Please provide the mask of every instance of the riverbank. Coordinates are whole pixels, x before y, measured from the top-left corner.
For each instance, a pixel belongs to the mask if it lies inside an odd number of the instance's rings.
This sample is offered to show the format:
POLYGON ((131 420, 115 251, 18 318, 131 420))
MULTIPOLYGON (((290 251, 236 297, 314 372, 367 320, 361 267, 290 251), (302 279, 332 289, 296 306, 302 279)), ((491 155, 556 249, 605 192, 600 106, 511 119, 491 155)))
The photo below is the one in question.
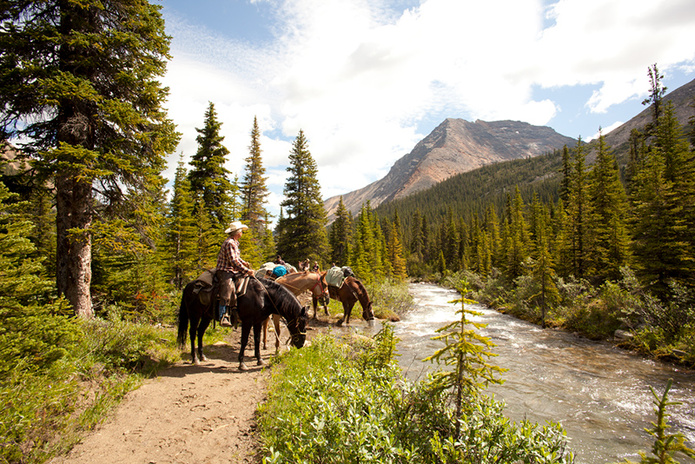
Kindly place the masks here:
POLYGON ((435 284, 455 289, 460 288, 463 281, 469 297, 498 311, 544 327, 550 327, 579 335, 589 339, 609 342, 620 348, 654 359, 693 369, 695 365, 695 310, 682 301, 661 302, 650 295, 641 287, 629 270, 625 270, 624 278, 618 282, 607 282, 597 288, 586 281, 557 279, 556 287, 557 293, 553 299, 537 300, 541 290, 532 278, 519 278, 512 287, 497 273, 485 278, 465 270, 432 280, 435 284))
MULTIPOLYGON (((481 313, 470 320, 486 326, 477 331, 496 345, 490 350, 496 354, 488 362, 507 370, 501 374, 503 385, 492 385, 485 391, 506 404, 504 415, 515 421, 527 420, 538 423, 552 421, 560 423, 567 432, 570 449, 577 454, 576 464, 603 464, 628 459, 639 462, 638 451, 651 449, 654 440, 645 430, 655 418, 651 387, 661 394, 670 379, 675 380, 670 399, 683 404, 669 407, 671 430, 684 433, 689 443, 695 443, 695 372, 667 363, 661 363, 616 347, 609 343, 593 340, 561 330, 541 327, 479 304, 471 304, 467 308, 481 313)), ((411 289, 419 309, 407 315, 396 326, 396 335, 399 339, 399 363, 409 379, 423 379, 436 366, 420 361, 442 345, 432 340, 438 329, 456 320, 455 306, 449 302, 459 297, 455 291, 435 284, 411 284, 411 289)))

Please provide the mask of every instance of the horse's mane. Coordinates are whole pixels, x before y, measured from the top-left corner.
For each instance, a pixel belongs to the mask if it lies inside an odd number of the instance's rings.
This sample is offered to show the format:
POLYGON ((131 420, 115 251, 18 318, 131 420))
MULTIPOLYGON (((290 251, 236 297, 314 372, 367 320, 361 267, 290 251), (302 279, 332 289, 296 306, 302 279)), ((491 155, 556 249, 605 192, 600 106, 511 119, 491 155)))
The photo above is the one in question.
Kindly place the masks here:
POLYGON ((264 285, 278 310, 283 315, 297 317, 301 311, 302 306, 294 295, 285 287, 272 280, 261 278, 257 279, 264 285))

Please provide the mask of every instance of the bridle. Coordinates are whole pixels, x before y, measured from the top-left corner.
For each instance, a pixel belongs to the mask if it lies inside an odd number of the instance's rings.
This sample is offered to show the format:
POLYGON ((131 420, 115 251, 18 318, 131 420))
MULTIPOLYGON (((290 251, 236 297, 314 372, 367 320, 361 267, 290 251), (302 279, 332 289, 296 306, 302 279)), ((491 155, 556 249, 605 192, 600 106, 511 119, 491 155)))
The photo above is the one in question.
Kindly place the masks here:
MULTIPOLYGON (((306 337, 306 332, 300 331, 299 327, 299 323, 300 315, 292 319, 287 319, 287 324, 288 330, 291 326, 295 327, 296 333, 291 334, 291 339, 293 343, 297 341, 301 335, 302 336, 306 337)), ((261 285, 264 291, 267 295, 278 315, 280 311, 272 297, 268 291, 267 288, 263 282, 255 276, 253 276, 261 285)))

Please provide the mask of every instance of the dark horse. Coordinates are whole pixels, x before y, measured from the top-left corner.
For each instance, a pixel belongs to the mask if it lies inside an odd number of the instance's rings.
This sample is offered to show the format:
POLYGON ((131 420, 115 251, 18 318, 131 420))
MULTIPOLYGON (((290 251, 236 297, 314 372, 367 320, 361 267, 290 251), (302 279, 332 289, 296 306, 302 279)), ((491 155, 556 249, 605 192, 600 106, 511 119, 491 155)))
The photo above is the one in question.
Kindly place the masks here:
POLYGON ((363 319, 371 325, 375 317, 372 307, 372 302, 362 282, 354 277, 348 276, 340 287, 328 286, 329 290, 330 298, 340 301, 342 303, 344 311, 344 317, 338 323, 339 326, 344 322, 349 325, 350 316, 354 305, 359 300, 363 311, 362 315, 363 319))
MULTIPOLYGON (((272 281, 263 278, 259 279, 252 277, 244 294, 237 297, 237 304, 242 328, 239 355, 239 369, 244 370, 248 369, 244 363, 244 352, 252 326, 254 333, 255 356, 259 365, 263 365, 260 350, 260 336, 262 322, 272 314, 277 314, 284 318, 291 334, 292 344, 298 348, 303 347, 306 337, 305 329, 307 319, 306 308, 302 307, 294 295, 284 287, 272 281)), ((203 351, 202 343, 204 333, 212 320, 217 307, 217 300, 213 299, 206 305, 201 302, 199 296, 194 293, 195 282, 191 282, 184 288, 178 318, 178 343, 182 348, 185 344, 188 331, 191 341, 191 355, 193 363, 198 364, 202 360, 206 360, 203 351), (198 347, 196 351, 196 336, 198 347)))

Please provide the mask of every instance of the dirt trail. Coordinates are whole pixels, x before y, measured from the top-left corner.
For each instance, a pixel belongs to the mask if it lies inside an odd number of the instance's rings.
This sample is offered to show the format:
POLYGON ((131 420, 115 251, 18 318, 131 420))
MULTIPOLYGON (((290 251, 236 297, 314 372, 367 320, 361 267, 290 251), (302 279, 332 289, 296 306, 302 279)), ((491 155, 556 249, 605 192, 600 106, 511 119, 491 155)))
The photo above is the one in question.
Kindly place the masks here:
MULTIPOLYGON (((129 393, 111 416, 67 455, 52 460, 50 464, 95 463, 115 464, 184 463, 189 464, 206 463, 261 463, 257 450, 255 413, 258 403, 264 401, 269 373, 248 356, 253 355, 252 334, 250 344, 245 353, 249 371, 241 372, 237 369, 240 328, 228 336, 229 343, 220 343, 204 348, 208 360, 195 367, 189 361, 181 362, 159 373, 156 378, 147 380, 140 388, 129 393)), ((269 350, 262 350, 263 359, 268 362, 275 349, 268 343, 269 350)))

